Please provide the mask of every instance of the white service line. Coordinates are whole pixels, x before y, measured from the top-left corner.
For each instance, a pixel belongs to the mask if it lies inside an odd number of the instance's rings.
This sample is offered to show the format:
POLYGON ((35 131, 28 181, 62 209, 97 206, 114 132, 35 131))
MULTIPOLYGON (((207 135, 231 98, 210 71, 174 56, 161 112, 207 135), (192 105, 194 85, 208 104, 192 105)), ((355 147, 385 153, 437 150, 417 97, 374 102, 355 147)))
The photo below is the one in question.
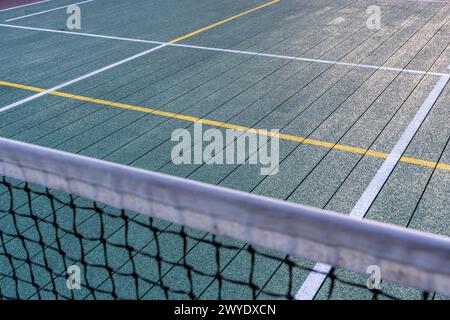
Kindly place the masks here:
MULTIPOLYGON (((444 75, 439 80, 416 114, 383 164, 379 169, 374 177, 352 210, 350 216, 359 218, 363 218, 375 200, 385 183, 388 179, 403 154, 412 140, 450 79, 450 75, 444 75)), ((298 300, 313 300, 332 268, 332 266, 321 263, 317 263, 304 282, 295 297, 298 300)))
POLYGON ((52 0, 44 0, 42 1, 37 2, 21 5, 17 6, 3 9, 0 10, 0 12, 4 12, 9 11, 15 9, 17 9, 34 5, 45 3, 50 1, 52 0))
POLYGON ((69 81, 56 86, 49 89, 16 102, 1 108, 0 109, 0 113, 4 112, 18 106, 31 101, 55 91, 73 84, 103 72, 133 60, 160 49, 167 46, 167 44, 161 44, 161 45, 137 54, 109 65, 97 70, 69 81))
POLYGON ((450 74, 448 73, 432 72, 425 71, 391 67, 387 67, 365 64, 358 64, 346 62, 327 60, 290 56, 256 52, 227 49, 191 45, 175 43, 167 43, 163 42, 131 38, 126 38, 94 34, 66 31, 49 29, 21 26, 5 24, 0 24, 0 27, 5 27, 37 31, 75 35, 88 37, 101 38, 115 40, 134 42, 156 44, 165 44, 174 47, 180 47, 212 51, 228 53, 243 54, 248 55, 282 59, 303 61, 307 62, 328 64, 371 69, 378 70, 397 72, 417 74, 422 74, 437 76, 445 76, 450 74))
POLYGON ((17 20, 29 17, 46 13, 69 7, 70 6, 74 5, 78 5, 91 2, 95 0, 87 0, 81 2, 75 3, 68 5, 55 8, 47 10, 34 13, 6 20, 4 21, 8 22, 17 20))

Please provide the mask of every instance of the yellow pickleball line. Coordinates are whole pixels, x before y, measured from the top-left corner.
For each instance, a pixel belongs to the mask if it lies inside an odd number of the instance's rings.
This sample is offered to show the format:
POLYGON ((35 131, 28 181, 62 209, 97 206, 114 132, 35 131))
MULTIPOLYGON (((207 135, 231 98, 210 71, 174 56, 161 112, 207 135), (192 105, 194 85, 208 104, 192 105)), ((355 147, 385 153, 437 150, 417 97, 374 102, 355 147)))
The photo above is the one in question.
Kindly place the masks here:
POLYGON ((203 32, 220 25, 236 19, 256 11, 276 3, 280 1, 281 0, 274 0, 246 11, 227 18, 225 19, 212 24, 185 35, 177 38, 168 42, 168 43, 173 44, 203 32))
MULTIPOLYGON (((351 153, 386 159, 388 157, 388 153, 345 145, 291 135, 280 133, 276 134, 270 131, 259 129, 223 122, 174 113, 148 108, 141 107, 123 103, 115 102, 83 96, 58 91, 54 91, 47 94, 65 98, 93 103, 113 107, 137 111, 159 116, 192 122, 196 122, 212 126, 235 130, 243 132, 248 132, 278 138, 282 140, 290 141, 351 153)), ((400 162, 407 163, 424 167, 435 168, 450 171, 450 165, 441 163, 409 157, 401 157, 400 162)), ((44 92, 46 89, 9 82, 4 81, 0 81, 0 85, 10 87, 36 92, 44 92)))

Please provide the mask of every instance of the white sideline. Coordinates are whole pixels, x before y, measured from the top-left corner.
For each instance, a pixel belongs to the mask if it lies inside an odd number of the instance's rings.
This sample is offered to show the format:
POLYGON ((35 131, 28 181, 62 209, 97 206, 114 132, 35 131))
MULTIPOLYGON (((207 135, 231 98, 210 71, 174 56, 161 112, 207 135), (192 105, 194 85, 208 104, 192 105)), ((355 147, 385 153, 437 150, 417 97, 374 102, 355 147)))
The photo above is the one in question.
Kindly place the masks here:
MULTIPOLYGON (((446 75, 441 77, 412 120, 387 158, 379 169, 374 177, 352 210, 350 216, 360 218, 364 217, 386 182, 403 154, 419 129, 433 106, 446 86, 450 79, 450 75, 446 75)), ((298 300, 313 300, 326 278, 332 267, 322 263, 317 263, 307 277, 295 297, 298 300)))
POLYGON ((18 106, 36 99, 45 95, 51 92, 55 91, 73 84, 108 70, 138 58, 167 46, 167 44, 162 44, 155 47, 119 61, 87 74, 71 80, 56 86, 44 91, 23 99, 11 104, 4 107, 0 108, 0 113, 4 112, 18 106))
POLYGON ((4 12, 9 11, 15 9, 17 9, 34 5, 39 4, 45 3, 50 1, 52 0, 45 0, 37 2, 21 5, 17 6, 3 9, 0 10, 0 12, 4 12))
POLYGON ((42 11, 26 15, 13 18, 4 21, 8 22, 17 20, 29 17, 46 13, 69 7, 70 6, 74 5, 78 5, 91 2, 95 0, 88 0, 84 1, 63 6, 55 8, 42 11))
POLYGON ((403 68, 387 67, 365 64, 358 64, 347 62, 317 59, 273 54, 256 52, 235 50, 201 46, 173 43, 168 43, 164 42, 130 38, 103 35, 75 32, 58 30, 30 27, 5 24, 0 24, 0 27, 7 27, 12 28, 55 33, 67 34, 90 37, 133 42, 155 44, 165 44, 174 47, 180 47, 212 51, 258 56, 291 60, 295 60, 308 62, 328 64, 370 69, 416 74, 438 76, 440 77, 449 75, 449 73, 431 72, 427 71, 407 69, 403 68))

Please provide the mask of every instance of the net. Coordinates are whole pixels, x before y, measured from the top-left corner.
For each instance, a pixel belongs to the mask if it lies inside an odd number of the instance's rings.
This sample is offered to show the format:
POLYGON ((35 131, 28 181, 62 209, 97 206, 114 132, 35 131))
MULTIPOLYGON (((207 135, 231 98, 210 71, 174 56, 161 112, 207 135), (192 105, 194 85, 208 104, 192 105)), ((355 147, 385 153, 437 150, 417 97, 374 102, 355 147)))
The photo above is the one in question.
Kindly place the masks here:
POLYGON ((128 167, 4 139, 0 139, 0 230, 0 299, 293 299, 317 260, 334 266, 316 299, 361 297, 367 299, 433 298, 436 292, 446 295, 450 294, 450 242, 448 238, 349 217, 342 215, 128 167), (383 282, 381 288, 368 289, 366 272, 369 265, 380 266, 383 282))

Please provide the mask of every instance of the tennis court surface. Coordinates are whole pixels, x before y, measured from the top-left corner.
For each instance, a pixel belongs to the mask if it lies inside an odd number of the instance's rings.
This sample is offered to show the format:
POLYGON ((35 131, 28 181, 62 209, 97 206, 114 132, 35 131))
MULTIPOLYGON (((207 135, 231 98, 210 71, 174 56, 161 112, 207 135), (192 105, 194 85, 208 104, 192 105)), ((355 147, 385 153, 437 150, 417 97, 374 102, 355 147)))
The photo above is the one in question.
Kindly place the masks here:
POLYGON ((62 0, 28 1, 2 1, 0 16, 0 299, 448 299, 450 295, 450 102, 450 2, 401 0, 132 0, 62 0), (240 150, 225 135, 245 136, 243 161, 226 161, 240 150), (188 161, 176 151, 179 135, 190 136, 188 161), (219 146, 205 156, 206 145, 220 139, 219 146))

